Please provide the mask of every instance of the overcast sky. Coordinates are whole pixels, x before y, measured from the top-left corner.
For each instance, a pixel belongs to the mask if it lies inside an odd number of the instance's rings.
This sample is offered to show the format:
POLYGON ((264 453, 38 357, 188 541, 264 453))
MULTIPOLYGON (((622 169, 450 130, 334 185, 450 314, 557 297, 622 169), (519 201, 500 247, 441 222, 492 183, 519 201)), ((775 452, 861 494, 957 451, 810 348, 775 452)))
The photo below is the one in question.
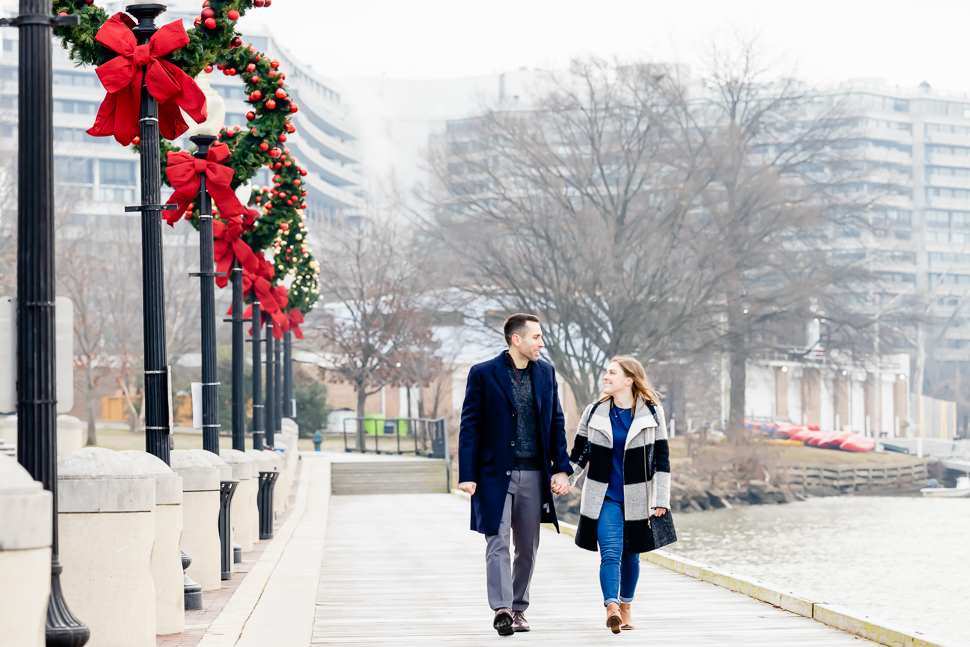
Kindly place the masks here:
POLYGON ((254 10, 246 20, 263 21, 296 56, 313 64, 314 69, 334 79, 385 75, 390 78, 437 79, 493 73, 526 67, 559 68, 575 55, 676 60, 696 65, 707 42, 716 37, 726 37, 735 31, 759 34, 764 51, 789 66, 796 65, 802 76, 820 83, 859 77, 881 77, 901 86, 915 86, 925 79, 936 88, 963 91, 970 90, 970 0, 626 0, 276 0, 271 8, 254 10))

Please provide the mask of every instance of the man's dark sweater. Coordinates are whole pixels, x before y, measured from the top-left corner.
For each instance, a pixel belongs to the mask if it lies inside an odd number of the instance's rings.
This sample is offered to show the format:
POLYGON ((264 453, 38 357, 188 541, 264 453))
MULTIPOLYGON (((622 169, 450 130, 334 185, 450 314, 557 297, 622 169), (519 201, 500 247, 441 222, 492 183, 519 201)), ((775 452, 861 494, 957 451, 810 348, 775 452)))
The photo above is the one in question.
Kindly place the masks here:
POLYGON ((515 402, 516 416, 516 433, 515 450, 513 466, 513 470, 542 470, 542 453, 540 445, 540 435, 538 427, 538 411, 536 403, 532 379, 532 362, 523 370, 518 370, 507 352, 506 357, 515 402))

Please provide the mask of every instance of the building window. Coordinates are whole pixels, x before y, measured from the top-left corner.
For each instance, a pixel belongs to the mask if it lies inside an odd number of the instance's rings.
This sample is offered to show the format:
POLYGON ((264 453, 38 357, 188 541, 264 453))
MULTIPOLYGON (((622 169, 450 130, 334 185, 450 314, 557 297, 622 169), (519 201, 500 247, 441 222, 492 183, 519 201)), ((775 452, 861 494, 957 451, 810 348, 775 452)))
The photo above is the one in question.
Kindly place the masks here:
POLYGON ((55 157, 55 177, 59 183, 72 184, 93 184, 93 160, 88 158, 64 157, 55 157))
POLYGON ((97 114, 99 104, 92 102, 55 99, 53 102, 53 109, 55 113, 93 115, 97 114))
POLYGON ((134 162, 110 160, 100 160, 100 183, 104 184, 133 186, 135 183, 134 175, 135 171, 135 166, 134 162))
POLYGON ((67 85, 80 87, 101 88, 98 77, 93 73, 83 74, 85 73, 78 73, 55 71, 53 74, 53 83, 56 85, 67 85))
POLYGON ((927 230, 927 242, 950 242, 950 232, 945 230, 927 230))

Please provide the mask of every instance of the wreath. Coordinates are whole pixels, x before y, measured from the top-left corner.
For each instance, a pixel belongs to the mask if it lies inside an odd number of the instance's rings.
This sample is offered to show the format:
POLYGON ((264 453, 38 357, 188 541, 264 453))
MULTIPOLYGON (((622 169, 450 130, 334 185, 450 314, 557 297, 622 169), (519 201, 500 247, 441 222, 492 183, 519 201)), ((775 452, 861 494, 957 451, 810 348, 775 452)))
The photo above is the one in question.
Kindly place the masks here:
MULTIPOLYGON (((222 128, 218 139, 230 148, 230 156, 224 164, 234 170, 231 189, 246 185, 264 165, 274 172, 273 186, 254 189, 248 201, 260 214, 240 236, 253 251, 272 250, 273 283, 276 291, 287 275, 292 277, 288 297, 280 304, 294 324, 303 319, 295 313, 307 313, 319 299, 319 265, 310 252, 306 238, 304 177, 308 174, 292 158, 285 144, 288 135, 296 132, 290 118, 299 108, 291 99, 278 61, 270 59, 251 45, 245 45, 235 28, 238 18, 254 7, 268 6, 272 0, 205 0, 201 14, 187 32, 189 43, 164 58, 193 78, 203 71, 210 72, 217 68, 227 75, 242 77, 251 108, 247 115, 247 130, 222 128)), ((72 61, 79 65, 104 65, 118 54, 95 41, 95 36, 110 16, 92 0, 53 0, 54 13, 79 15, 79 25, 54 29, 72 61)), ((169 152, 179 152, 179 148, 161 138, 160 153, 164 170, 169 152)), ((198 207, 186 217, 198 229, 198 207)), ((164 172, 161 179, 171 186, 164 172)))

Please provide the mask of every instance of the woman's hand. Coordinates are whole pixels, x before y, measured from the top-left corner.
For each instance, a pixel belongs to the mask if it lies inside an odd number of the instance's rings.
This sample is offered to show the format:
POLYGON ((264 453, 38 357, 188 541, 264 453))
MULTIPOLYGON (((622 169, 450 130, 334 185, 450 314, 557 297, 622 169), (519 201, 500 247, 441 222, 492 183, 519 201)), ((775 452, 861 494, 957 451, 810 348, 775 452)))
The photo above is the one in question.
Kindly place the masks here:
POLYGON ((662 516, 667 512, 667 508, 652 508, 652 509, 654 516, 662 516))

